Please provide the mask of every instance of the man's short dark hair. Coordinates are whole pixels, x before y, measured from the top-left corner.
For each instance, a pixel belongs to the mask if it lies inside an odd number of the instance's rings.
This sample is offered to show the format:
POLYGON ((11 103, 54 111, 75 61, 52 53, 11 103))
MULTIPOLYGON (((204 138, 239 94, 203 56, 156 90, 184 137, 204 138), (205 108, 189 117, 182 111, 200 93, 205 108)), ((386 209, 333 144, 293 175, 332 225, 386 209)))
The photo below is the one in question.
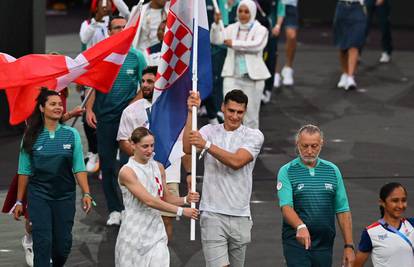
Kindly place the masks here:
POLYGON ((238 89, 234 89, 226 94, 224 100, 224 104, 227 104, 230 100, 236 102, 240 104, 245 104, 245 108, 247 108, 248 100, 248 98, 246 94, 242 91, 238 89))
POLYGON ((142 76, 144 76, 144 75, 149 73, 154 75, 155 77, 157 73, 157 66, 149 66, 145 67, 142 71, 142 76))
POLYGON ((122 19, 126 20, 126 18, 122 16, 118 15, 113 15, 115 16, 110 16, 109 22, 108 25, 108 29, 111 30, 112 22, 113 20, 118 19, 122 19))

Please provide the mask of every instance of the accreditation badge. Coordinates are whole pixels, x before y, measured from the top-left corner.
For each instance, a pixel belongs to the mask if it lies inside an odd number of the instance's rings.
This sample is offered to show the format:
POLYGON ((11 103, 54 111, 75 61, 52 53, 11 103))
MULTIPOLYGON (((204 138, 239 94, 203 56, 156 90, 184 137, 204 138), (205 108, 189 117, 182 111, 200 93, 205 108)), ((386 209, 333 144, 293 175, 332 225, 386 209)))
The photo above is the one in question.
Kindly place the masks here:
POLYGON ((277 189, 278 191, 282 189, 283 185, 281 181, 278 181, 277 185, 277 189))

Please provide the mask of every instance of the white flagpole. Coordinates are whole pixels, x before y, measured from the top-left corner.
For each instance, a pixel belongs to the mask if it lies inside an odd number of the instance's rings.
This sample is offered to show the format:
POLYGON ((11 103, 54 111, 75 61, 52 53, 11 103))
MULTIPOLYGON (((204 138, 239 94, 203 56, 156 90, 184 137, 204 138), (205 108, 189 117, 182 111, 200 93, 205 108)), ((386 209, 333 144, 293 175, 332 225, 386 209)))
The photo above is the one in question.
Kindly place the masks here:
MULTIPOLYGON (((198 0, 193 0, 193 10, 194 14, 193 29, 193 55, 192 78, 192 91, 197 93, 198 89, 197 87, 198 77, 198 14, 198 0)), ((191 169, 191 191, 196 192, 196 147, 192 144, 191 157, 191 164, 192 162, 191 169)), ((192 109, 192 130, 195 131, 197 130, 197 107, 193 106, 192 109)), ((195 220, 191 218, 190 236, 190 240, 195 240, 195 220)), ((195 203, 191 203, 191 209, 196 207, 195 203)))

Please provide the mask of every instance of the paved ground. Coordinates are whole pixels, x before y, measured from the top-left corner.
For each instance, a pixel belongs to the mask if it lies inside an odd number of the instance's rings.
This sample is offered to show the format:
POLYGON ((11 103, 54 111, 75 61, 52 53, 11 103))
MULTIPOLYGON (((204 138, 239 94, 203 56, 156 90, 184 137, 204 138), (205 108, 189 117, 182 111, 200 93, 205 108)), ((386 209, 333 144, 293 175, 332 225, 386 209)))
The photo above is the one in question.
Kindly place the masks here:
MULTIPOLYGON (((276 203, 275 188, 275 173, 280 166, 294 157, 293 136, 296 129, 306 123, 316 123, 325 131, 326 143, 321 156, 338 164, 342 171, 347 189, 353 214, 355 243, 359 241, 359 235, 364 226, 376 219, 378 215, 377 200, 378 191, 382 184, 392 180, 403 182, 410 192, 414 185, 414 165, 412 164, 414 147, 413 135, 414 101, 414 51, 405 50, 396 51, 391 64, 382 65, 377 63, 380 50, 365 50, 357 77, 360 90, 347 92, 334 88, 340 73, 334 47, 314 43, 310 41, 302 41, 298 48, 297 59, 295 63, 296 83, 295 88, 281 88, 274 93, 271 103, 263 107, 261 113, 261 127, 265 135, 265 142, 263 150, 257 162, 254 174, 254 186, 252 198, 252 210, 254 222, 252 241, 247 253, 246 266, 283 266, 280 235, 281 215, 276 203)), ((105 226, 106 214, 100 181, 94 177, 90 177, 91 186, 99 206, 87 217, 79 209, 73 231, 74 239, 72 251, 67 266, 113 266, 113 252, 118 228, 105 226)), ((175 223, 175 238, 170 247, 171 255, 171 267, 181 267, 204 266, 198 232, 196 242, 189 242, 189 223, 185 219, 175 223)), ((23 224, 12 220, 9 216, 0 215, 0 266, 24 266, 24 257, 20 242, 23 231, 23 224)), ((0 140, 0 202, 3 201, 9 180, 16 167, 16 160, 19 138, 10 137, 0 140)), ((79 44, 76 34, 50 36, 47 40, 47 49, 61 51, 73 56, 78 52, 79 44)), ((338 231, 333 266, 339 266, 342 249, 341 235, 338 231)), ((72 93, 68 105, 73 106, 79 102, 76 93, 72 93)), ((411 206, 407 213, 412 216, 414 211, 411 206)), ((401 36, 410 37, 400 32, 401 36)))

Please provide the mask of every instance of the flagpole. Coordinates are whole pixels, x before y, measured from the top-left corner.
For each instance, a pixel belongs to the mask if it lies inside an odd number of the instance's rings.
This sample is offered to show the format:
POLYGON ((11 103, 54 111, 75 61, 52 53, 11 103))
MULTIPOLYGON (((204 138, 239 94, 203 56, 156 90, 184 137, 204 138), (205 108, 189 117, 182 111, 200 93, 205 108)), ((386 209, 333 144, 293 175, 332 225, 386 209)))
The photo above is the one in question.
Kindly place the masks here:
MULTIPOLYGON (((194 14, 193 31, 193 53, 192 76, 192 91, 197 93, 198 89, 197 87, 198 77, 198 14, 198 0, 193 0, 193 10, 194 14)), ((191 191, 196 192, 196 147, 192 144, 191 157, 191 191)), ((195 131, 197 130, 197 107, 193 105, 192 110, 192 130, 195 131)), ((191 218, 190 236, 190 240, 193 241, 195 240, 195 220, 191 218)), ((195 203, 191 202, 191 209, 196 207, 195 203)))
MULTIPOLYGON (((93 88, 90 88, 87 94, 82 102, 80 107, 83 109, 85 108, 87 102, 91 95, 94 90, 93 88)), ((79 117, 80 116, 77 116, 72 123, 71 127, 75 127, 74 126, 76 123, 79 117)))

